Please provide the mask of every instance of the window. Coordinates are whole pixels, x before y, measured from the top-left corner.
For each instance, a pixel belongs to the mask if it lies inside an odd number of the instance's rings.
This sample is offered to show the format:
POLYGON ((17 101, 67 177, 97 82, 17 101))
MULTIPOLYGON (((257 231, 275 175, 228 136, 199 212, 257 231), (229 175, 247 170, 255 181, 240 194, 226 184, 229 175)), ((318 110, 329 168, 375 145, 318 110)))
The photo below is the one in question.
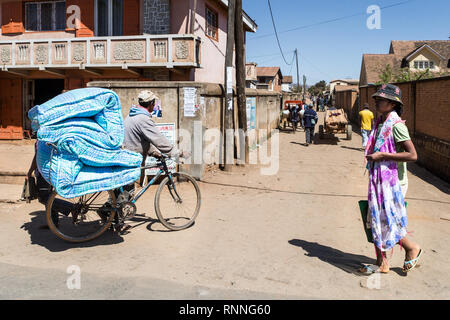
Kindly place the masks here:
POLYGON ((206 19, 206 30, 205 32, 207 36, 212 38, 216 40, 218 40, 218 14, 214 11, 208 7, 206 7, 206 15, 205 13, 206 19))
POLYGON ((95 5, 96 17, 95 21, 96 35, 99 36, 121 36, 123 33, 123 0, 96 0, 95 5))
POLYGON ((44 2, 31 2, 25 3, 25 27, 26 31, 54 31, 65 30, 66 24, 66 5, 65 1, 48 1, 44 2))
POLYGON ((425 61, 414 61, 414 68, 417 69, 434 69, 435 65, 433 61, 427 61, 423 60, 425 61))

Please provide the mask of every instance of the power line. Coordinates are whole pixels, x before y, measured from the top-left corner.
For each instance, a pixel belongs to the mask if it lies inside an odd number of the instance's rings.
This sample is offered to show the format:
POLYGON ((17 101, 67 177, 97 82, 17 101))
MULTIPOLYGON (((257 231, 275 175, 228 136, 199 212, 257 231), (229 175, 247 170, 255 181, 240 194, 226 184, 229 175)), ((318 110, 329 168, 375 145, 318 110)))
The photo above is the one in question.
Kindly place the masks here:
MULTIPOLYGON (((257 58, 264 57, 275 56, 279 56, 280 54, 280 52, 277 53, 269 54, 268 54, 256 56, 250 56, 247 58, 257 58)), ((296 50, 290 50, 292 51, 287 51, 287 53, 292 53, 296 50)))
POLYGON ((278 36, 274 19, 270 2, 270 0, 268 0, 269 11, 270 11, 272 21, 278 45, 279 48, 284 61, 287 65, 293 65, 291 64, 293 63, 289 64, 287 61, 285 57, 282 49, 280 43, 278 36))
POLYGON ((330 79, 334 78, 332 77, 328 74, 324 72, 316 66, 310 61, 302 54, 301 55, 301 56, 303 59, 305 61, 318 71, 324 75, 330 78, 330 79))
MULTIPOLYGON (((323 21, 290 29, 286 30, 276 33, 275 34, 277 37, 277 41, 278 39, 278 34, 286 33, 315 26, 321 25, 329 23, 347 19, 352 18, 356 16, 366 15, 366 11, 362 13, 356 13, 349 15, 323 21)), ((402 5, 416 0, 407 0, 405 1, 404 1, 385 6, 381 7, 380 6, 380 10, 402 5)), ((262 38, 269 37, 274 35, 274 33, 270 34, 267 34, 254 37, 247 39, 250 40, 254 40, 262 38)))
POLYGON ((294 53, 293 58, 291 64, 290 70, 288 74, 289 75, 291 75, 291 72, 293 67, 293 63, 295 58, 295 54, 294 53))

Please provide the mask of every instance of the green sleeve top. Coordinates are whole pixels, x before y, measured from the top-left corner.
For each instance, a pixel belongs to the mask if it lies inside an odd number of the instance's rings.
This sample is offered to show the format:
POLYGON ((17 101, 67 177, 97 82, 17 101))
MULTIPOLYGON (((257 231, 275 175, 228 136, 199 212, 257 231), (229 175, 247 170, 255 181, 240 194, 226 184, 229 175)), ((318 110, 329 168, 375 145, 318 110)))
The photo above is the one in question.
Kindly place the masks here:
MULTIPOLYGON (((396 145, 396 149, 397 153, 400 153, 405 151, 402 146, 401 142, 411 140, 408 130, 407 126, 403 123, 398 123, 393 126, 393 132, 394 140, 396 145)), ((397 162, 398 168, 398 176, 400 185, 404 185, 408 183, 407 174, 407 167, 406 162, 397 162)))
MULTIPOLYGON (((401 142, 411 140, 407 127, 404 123, 398 123, 393 126, 393 135, 396 147, 396 152, 399 153, 404 152, 401 142)), ((400 185, 404 185, 408 183, 407 174, 407 167, 406 162, 397 162, 398 170, 398 176, 400 185)), ((383 124, 381 123, 378 128, 378 133, 379 133, 383 124)))

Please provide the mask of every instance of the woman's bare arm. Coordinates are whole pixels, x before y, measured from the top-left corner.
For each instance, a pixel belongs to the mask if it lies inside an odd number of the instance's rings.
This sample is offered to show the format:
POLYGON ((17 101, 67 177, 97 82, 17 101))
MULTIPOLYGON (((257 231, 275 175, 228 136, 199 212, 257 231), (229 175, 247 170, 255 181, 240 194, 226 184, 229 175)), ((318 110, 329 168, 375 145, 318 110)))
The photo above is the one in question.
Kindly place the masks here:
POLYGON ((398 153, 393 153, 377 152, 366 157, 370 161, 384 161, 388 160, 404 162, 412 162, 417 161, 418 156, 414 145, 411 140, 401 142, 402 146, 405 151, 398 153))

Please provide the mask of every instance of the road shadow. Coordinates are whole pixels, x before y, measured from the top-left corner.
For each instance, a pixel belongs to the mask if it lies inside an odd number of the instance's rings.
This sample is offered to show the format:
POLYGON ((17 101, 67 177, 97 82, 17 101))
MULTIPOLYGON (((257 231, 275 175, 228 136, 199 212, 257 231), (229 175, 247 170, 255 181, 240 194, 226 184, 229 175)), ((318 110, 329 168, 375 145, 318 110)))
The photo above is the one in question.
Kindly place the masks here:
MULTIPOLYGON (((280 133, 294 134, 294 132, 292 128, 290 127, 285 128, 287 129, 279 128, 278 129, 280 133)), ((303 132, 298 128, 297 128, 296 133, 303 132)))
POLYGON ((348 273, 354 274, 358 276, 362 276, 364 275, 357 271, 366 264, 375 264, 376 260, 363 255, 357 255, 348 253, 326 246, 320 244, 298 239, 294 239, 287 241, 292 245, 299 247, 306 251, 305 255, 309 257, 316 257, 323 261, 332 265, 348 273))
MULTIPOLYGON (((175 230, 171 230, 165 227, 159 220, 160 219, 149 219, 151 220, 147 227, 148 230, 154 232, 178 232, 175 230)), ((185 229, 179 230, 182 231, 187 230, 195 226, 195 221, 192 225, 185 229)))
POLYGON ((289 143, 299 145, 306 147, 307 147, 307 144, 306 143, 302 143, 290 141, 292 142, 289 143))
POLYGON ((35 211, 30 213, 32 217, 30 221, 23 224, 21 228, 29 233, 30 236, 31 244, 41 246, 52 252, 59 252, 75 248, 82 248, 100 246, 117 244, 123 242, 124 240, 119 234, 110 230, 107 231, 98 238, 88 242, 82 243, 69 243, 59 238, 48 229, 46 221, 46 215, 45 211, 35 211))
POLYGON ((351 147, 345 146, 341 146, 341 148, 353 150, 361 152, 363 152, 365 151, 361 148, 351 147))
POLYGON ((407 275, 407 273, 405 273, 401 270, 403 269, 399 267, 393 267, 395 268, 390 268, 390 271, 394 272, 400 276, 402 277, 406 277, 407 275))
POLYGON ((422 180, 426 181, 427 183, 431 184, 446 194, 450 194, 450 184, 441 179, 426 169, 426 168, 422 167, 417 163, 408 163, 407 166, 408 171, 413 175, 416 176, 422 180))
POLYGON ((316 133, 314 134, 313 143, 318 145, 322 144, 333 145, 337 145, 340 140, 339 138, 333 135, 329 134, 324 134, 322 140, 320 137, 319 133, 316 133))

